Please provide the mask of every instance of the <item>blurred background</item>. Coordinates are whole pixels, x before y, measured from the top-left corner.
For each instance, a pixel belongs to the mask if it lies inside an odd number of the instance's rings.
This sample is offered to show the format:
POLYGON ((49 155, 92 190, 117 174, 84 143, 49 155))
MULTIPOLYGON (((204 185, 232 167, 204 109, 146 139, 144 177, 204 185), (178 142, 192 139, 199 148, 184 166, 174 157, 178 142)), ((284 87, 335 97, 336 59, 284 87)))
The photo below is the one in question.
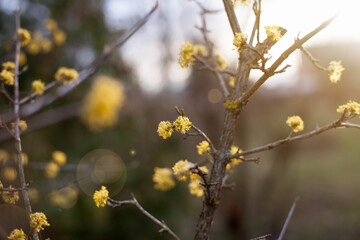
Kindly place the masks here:
MULTIPOLYGON (((41 232, 42 239, 171 239, 165 234, 159 235, 157 226, 132 206, 96 208, 91 194, 102 185, 108 185, 112 199, 126 200, 132 191, 142 206, 156 217, 163 220, 183 239, 192 239, 201 205, 201 199, 189 194, 186 184, 179 182, 175 188, 167 192, 160 192, 153 188, 152 176, 154 167, 170 167, 181 158, 194 162, 204 160, 197 153, 195 146, 201 138, 186 138, 176 134, 164 141, 156 132, 158 123, 163 120, 173 121, 177 116, 174 106, 182 108, 193 123, 204 131, 217 146, 224 116, 223 97, 213 76, 196 65, 188 69, 181 69, 177 62, 179 46, 186 40, 196 43, 203 43, 202 36, 195 26, 200 26, 200 9, 191 0, 160 1, 159 9, 145 26, 99 69, 95 76, 86 81, 68 95, 26 120, 28 127, 22 136, 23 149, 29 160, 25 173, 33 191, 31 198, 34 211, 43 211, 52 225, 41 232), (81 116, 86 97, 94 81, 102 75, 110 76, 123 84, 125 98, 115 126, 95 130, 88 127, 81 116), (43 173, 52 158, 52 152, 57 150, 67 153, 67 163, 55 177, 49 178, 43 173)), ((286 235, 286 239, 357 239, 360 233, 360 192, 359 133, 354 129, 337 129, 300 142, 252 156, 261 158, 260 164, 242 163, 235 168, 227 182, 236 184, 234 190, 225 190, 212 233, 212 239, 247 239, 271 233, 274 238, 278 236, 292 203, 296 197, 300 198, 286 235)), ((287 61, 293 66, 284 74, 274 76, 254 95, 240 117, 235 144, 244 150, 263 145, 285 137, 290 133, 285 123, 288 116, 300 115, 305 123, 305 132, 339 118, 335 108, 349 100, 359 101, 358 67, 360 33, 352 27, 358 20, 357 1, 307 1, 263 0, 262 26, 276 24, 289 30, 270 53, 274 59, 291 44, 298 34, 302 36, 336 13, 340 14, 333 24, 321 32, 305 45, 325 68, 331 60, 341 60, 345 69, 341 81, 336 84, 330 82, 326 73, 318 71, 302 54, 296 53, 287 61)), ((155 1, 107 0, 70 1, 38 0, 0 0, 0 63, 14 59, 14 47, 12 42, 15 26, 14 10, 19 4, 22 10, 21 21, 23 27, 38 35, 31 47, 24 48, 22 59, 29 68, 20 77, 21 97, 30 94, 32 80, 41 79, 47 83, 51 82, 57 69, 63 65, 80 71, 85 68, 111 43, 119 37, 154 6, 155 1), (56 32, 44 23, 53 18, 57 25, 56 32)), ((235 70, 237 54, 232 47, 232 34, 220 1, 202 0, 205 7, 221 10, 218 14, 208 16, 208 24, 215 47, 228 62, 230 69, 235 70)), ((15 152, 13 142, 6 131, 0 131, 0 178, 4 185, 18 186, 16 167, 13 157, 15 152)), ((3 203, 0 199, 0 239, 4 239, 12 229, 21 227, 27 230, 23 208, 3 203)), ((236 10, 243 30, 250 35, 254 18, 250 7, 238 6, 236 10)), ((9 103, 1 96, 1 112, 7 111, 9 103)), ((254 80, 262 74, 256 72, 250 76, 254 80)))

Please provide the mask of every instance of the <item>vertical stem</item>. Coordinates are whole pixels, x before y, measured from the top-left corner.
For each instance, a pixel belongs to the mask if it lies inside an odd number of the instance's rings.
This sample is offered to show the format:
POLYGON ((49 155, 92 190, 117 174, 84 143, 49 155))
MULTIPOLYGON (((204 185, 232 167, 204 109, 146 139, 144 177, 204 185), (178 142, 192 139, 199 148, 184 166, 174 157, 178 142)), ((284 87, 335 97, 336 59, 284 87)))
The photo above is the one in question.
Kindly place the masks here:
MULTIPOLYGON (((18 34, 20 27, 20 9, 15 10, 16 24, 16 47, 15 62, 14 85, 14 103, 15 125, 14 129, 15 131, 15 148, 17 157, 18 165, 18 169, 21 187, 21 191, 23 198, 25 208, 28 214, 32 213, 31 205, 26 187, 26 184, 24 171, 21 152, 22 152, 20 133, 19 124, 20 119, 19 114, 19 110, 20 106, 19 101, 19 77, 18 79, 19 71, 19 66, 20 44, 20 40, 18 34)), ((38 235, 36 231, 32 231, 32 236, 34 240, 38 240, 39 239, 38 235)))

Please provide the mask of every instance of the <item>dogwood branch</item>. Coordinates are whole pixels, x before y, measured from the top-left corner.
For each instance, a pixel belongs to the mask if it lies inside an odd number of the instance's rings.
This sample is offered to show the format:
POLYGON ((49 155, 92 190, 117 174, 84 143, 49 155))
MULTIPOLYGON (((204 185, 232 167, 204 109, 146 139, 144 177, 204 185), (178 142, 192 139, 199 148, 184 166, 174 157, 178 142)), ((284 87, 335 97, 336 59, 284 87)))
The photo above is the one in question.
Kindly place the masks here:
POLYGON ((166 232, 174 238, 174 239, 179 240, 181 239, 168 227, 164 221, 161 221, 156 218, 153 216, 142 207, 138 202, 133 193, 132 195, 132 199, 129 200, 117 201, 110 198, 108 198, 107 204, 112 207, 114 208, 123 206, 124 205, 133 205, 137 207, 140 211, 142 213, 149 218, 154 222, 160 226, 161 226, 161 230, 160 228, 159 232, 166 232))

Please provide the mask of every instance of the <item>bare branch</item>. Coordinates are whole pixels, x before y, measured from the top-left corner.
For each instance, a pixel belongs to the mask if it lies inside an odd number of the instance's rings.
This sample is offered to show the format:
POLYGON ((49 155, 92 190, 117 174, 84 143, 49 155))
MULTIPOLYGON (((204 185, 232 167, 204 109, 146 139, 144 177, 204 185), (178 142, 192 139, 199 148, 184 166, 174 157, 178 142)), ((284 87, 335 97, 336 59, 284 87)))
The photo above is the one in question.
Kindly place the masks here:
POLYGON ((300 48, 303 44, 322 30, 330 24, 335 18, 334 16, 323 23, 315 29, 300 39, 296 39, 293 45, 292 45, 280 55, 280 56, 272 65, 268 70, 268 72, 264 73, 246 93, 241 97, 240 101, 242 104, 246 104, 249 99, 264 82, 270 77, 271 77, 276 70, 281 64, 284 60, 288 58, 290 54, 294 52, 295 50, 300 48))
MULTIPOLYGON (((21 105, 33 99, 37 96, 39 95, 36 93, 32 93, 20 100, 20 103, 21 105)), ((55 80, 53 80, 53 81, 46 85, 44 89, 45 92, 50 89, 56 86, 57 84, 58 86, 59 81, 55 80)))
POLYGON ((219 71, 220 71, 218 67, 217 68, 217 63, 216 58, 214 54, 213 45, 209 39, 207 34, 208 34, 207 26, 206 21, 205 14, 206 16, 206 12, 204 9, 201 15, 202 17, 202 28, 199 28, 202 33, 207 50, 209 55, 211 59, 211 64, 207 63, 205 60, 201 61, 200 62, 206 66, 210 71, 214 73, 215 76, 218 81, 221 88, 226 99, 229 94, 229 92, 225 83, 225 81, 222 75, 219 71))
POLYGON ((212 154, 216 153, 217 150, 216 149, 214 145, 208 136, 202 131, 197 127, 196 126, 192 124, 192 129, 193 129, 200 135, 198 136, 202 136, 207 142, 209 142, 210 147, 211 149, 211 153, 214 153, 212 154))
POLYGON ((314 58, 308 50, 307 50, 302 46, 299 48, 306 56, 313 64, 317 69, 328 72, 329 71, 328 68, 324 67, 319 64, 319 60, 314 58))
MULTIPOLYGON (((21 142, 19 125, 20 117, 19 112, 20 108, 19 99, 19 67, 20 45, 19 31, 20 27, 20 9, 15 10, 16 32, 16 41, 15 62, 14 85, 14 112, 15 122, 14 126, 15 142, 15 147, 18 164, 18 170, 22 195, 23 197, 25 208, 28 214, 32 214, 32 210, 30 201, 26 187, 26 183, 22 159, 22 147, 21 142)), ((32 231, 32 239, 37 240, 40 238, 39 237, 36 231, 32 231)))
POLYGON ((253 10, 256 18, 254 23, 251 35, 249 42, 249 45, 253 46, 252 45, 255 35, 255 32, 257 32, 257 41, 259 44, 259 28, 260 24, 261 8, 261 0, 255 0, 253 6, 253 10))
POLYGON ((268 234, 258 237, 250 239, 251 240, 263 240, 267 238, 272 236, 272 234, 268 234))
POLYGON ((235 36, 235 33, 240 33, 241 31, 241 29, 235 13, 233 5, 231 0, 223 0, 223 2, 228 19, 234 36, 235 36))
POLYGON ((282 229, 279 237, 278 240, 282 240, 284 236, 286 231, 291 218, 295 209, 297 203, 299 199, 299 197, 297 197, 294 201, 290 210, 287 217, 282 229))
POLYGON ((317 135, 326 131, 344 126, 342 122, 345 120, 345 116, 343 114, 339 119, 335 121, 320 128, 317 128, 307 133, 301 134, 302 135, 293 136, 289 135, 289 137, 265 145, 248 150, 232 155, 232 158, 238 158, 241 156, 243 156, 268 150, 275 148, 284 144, 285 144, 309 138, 313 136, 317 135))
POLYGON ((356 124, 348 123, 349 122, 345 122, 341 123, 342 128, 343 127, 350 128, 355 128, 360 129, 360 125, 356 124))
POLYGON ((110 198, 108 198, 107 204, 112 207, 114 208, 116 207, 120 207, 124 205, 133 205, 137 207, 140 211, 142 213, 149 218, 154 222, 160 226, 161 226, 161 230, 160 228, 159 232, 168 232, 174 239, 179 240, 181 239, 166 225, 164 221, 161 221, 156 218, 153 216, 142 207, 138 202, 133 193, 132 195, 132 199, 131 200, 117 201, 110 198))
POLYGON ((1 88, 0 91, 2 95, 5 95, 3 96, 9 100, 9 103, 10 101, 13 105, 14 104, 14 100, 12 98, 6 90, 4 86, 4 85, 3 81, 1 84, 1 88))

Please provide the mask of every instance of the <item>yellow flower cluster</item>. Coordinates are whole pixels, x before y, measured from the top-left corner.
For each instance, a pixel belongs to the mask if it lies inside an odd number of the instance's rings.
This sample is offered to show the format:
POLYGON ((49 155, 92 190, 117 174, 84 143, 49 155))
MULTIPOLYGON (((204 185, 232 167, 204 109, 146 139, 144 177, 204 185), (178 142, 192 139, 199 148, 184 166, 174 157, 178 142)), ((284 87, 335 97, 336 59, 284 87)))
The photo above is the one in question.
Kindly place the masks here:
POLYGON ((6 180, 11 182, 15 180, 17 178, 18 174, 16 169, 12 167, 6 167, 1 170, 1 176, 6 180))
POLYGON ((189 170, 195 165, 193 163, 189 162, 187 161, 189 160, 181 160, 177 162, 172 169, 175 176, 176 176, 177 180, 182 181, 186 181, 190 173, 189 174, 189 170))
POLYGON ((57 176, 60 170, 60 166, 66 164, 67 158, 66 154, 64 152, 60 151, 53 151, 52 154, 52 160, 48 163, 46 168, 45 169, 45 176, 49 178, 53 178, 57 176))
MULTIPOLYGON (((226 165, 226 169, 227 171, 231 170, 237 165, 242 162, 243 162, 243 158, 242 156, 239 158, 232 158, 230 162, 226 165)), ((242 150, 235 146, 231 146, 231 149, 230 150, 231 154, 241 153, 242 151, 242 150)))
POLYGON ((175 182, 173 178, 172 171, 170 168, 161 168, 155 167, 154 169, 154 173, 152 179, 154 183, 155 183, 154 188, 158 190, 165 191, 172 189, 175 185, 175 182))
POLYGON ((124 103, 125 97, 123 84, 115 79, 107 76, 99 76, 95 81, 92 86, 90 90, 85 97, 82 107, 81 112, 81 117, 83 121, 91 130, 95 131, 99 131, 104 128, 113 126, 117 123, 119 112, 124 103))
POLYGON ((239 2, 245 6, 249 6, 249 5, 251 2, 251 0, 232 0, 233 6, 235 8, 238 2, 239 2))
POLYGON ((41 95, 44 93, 45 89, 45 83, 43 82, 39 79, 40 80, 36 80, 32 82, 32 92, 36 94, 41 95))
POLYGON ((348 116, 355 115, 360 115, 360 104, 354 101, 351 101, 351 99, 348 103, 341 105, 337 108, 337 112, 343 114, 344 114, 345 111, 345 116, 350 117, 348 116))
POLYGON ((234 87, 236 82, 236 78, 232 76, 229 78, 229 83, 228 83, 230 87, 234 87))
MULTIPOLYGON (((19 120, 19 127, 20 133, 24 132, 28 127, 26 121, 24 120, 19 120)), ((13 122, 10 123, 12 131, 14 134, 15 132, 15 123, 13 122)))
POLYGON ((33 55, 36 55, 42 52, 46 53, 51 51, 53 47, 53 44, 51 40, 47 38, 45 38, 41 32, 37 31, 36 30, 33 34, 33 37, 31 41, 28 45, 27 48, 27 52, 33 55))
POLYGON ((297 132, 303 131, 304 127, 304 123, 302 119, 301 120, 300 116, 291 116, 290 118, 289 116, 286 122, 286 124, 290 127, 294 129, 292 130, 296 133, 297 132))
MULTIPOLYGON (((203 180, 202 179, 199 175, 195 173, 191 173, 190 178, 190 182, 188 185, 188 189, 189 187, 190 194, 194 195, 198 197, 202 197, 204 194, 203 180)), ((199 167, 199 169, 204 173, 208 174, 209 171, 208 170, 206 166, 199 167)))
POLYGON ((15 71, 15 63, 10 61, 6 62, 5 62, 1 65, 3 66, 3 70, 8 71, 14 73, 15 71))
POLYGON ((330 81, 333 83, 336 83, 340 80, 342 72, 346 69, 342 66, 341 61, 331 61, 328 68, 330 81))
POLYGON ((62 45, 66 40, 66 33, 59 28, 57 22, 53 19, 49 19, 45 21, 44 25, 47 30, 51 32, 53 40, 56 46, 57 45, 62 45))
POLYGON ((281 37, 282 37, 281 32, 279 28, 279 26, 271 25, 273 26, 266 26, 264 27, 266 31, 267 38, 268 38, 275 41, 279 41, 281 37))
MULTIPOLYGON (((3 201, 8 204, 15 204, 19 199, 19 193, 16 191, 1 191, 3 201)), ((13 186, 12 185, 11 185, 7 188, 11 189, 15 189, 11 187, 13 186)))
POLYGON ((246 44, 246 43, 248 36, 244 33, 235 33, 235 36, 233 40, 233 44, 236 48, 239 53, 240 53, 246 44))
POLYGON ((194 56, 194 48, 192 44, 190 42, 186 41, 185 42, 182 46, 181 44, 180 50, 178 62, 182 68, 187 68, 188 66, 193 64, 195 59, 194 56))
POLYGON ((229 101, 231 100, 226 100, 225 105, 226 108, 229 109, 236 109, 238 106, 238 102, 235 100, 229 101))
POLYGON ((100 191, 95 191, 93 195, 93 199, 97 207, 105 207, 105 206, 107 202, 109 192, 108 191, 105 186, 102 186, 100 191))
POLYGON ((4 149, 0 149, 0 164, 4 164, 4 165, 8 162, 9 158, 9 153, 4 149))
POLYGON ((0 80, 4 82, 7 85, 13 85, 14 83, 14 72, 10 71, 9 71, 4 68, 0 73, 0 80))
POLYGON ((26 238, 26 236, 22 229, 14 229, 7 238, 7 239, 14 240, 25 240, 26 238))
POLYGON ((201 44, 197 44, 193 46, 193 54, 196 56, 202 56, 204 57, 208 55, 208 54, 207 50, 205 46, 201 44))
POLYGON ((21 28, 18 31, 18 35, 20 42, 21 46, 25 46, 30 43, 31 37, 30 32, 28 30, 21 28))
POLYGON ((157 133, 158 131, 159 136, 163 137, 163 139, 165 139, 171 136, 173 132, 174 129, 179 132, 183 134, 185 134, 191 127, 192 121, 191 123, 188 117, 180 116, 171 124, 169 121, 162 121, 159 123, 157 133))
POLYGON ((197 146, 196 146, 198 150, 198 154, 201 155, 202 155, 209 152, 210 148, 209 142, 205 141, 200 142, 197 146))
POLYGON ((61 166, 65 164, 66 164, 67 159, 67 155, 64 152, 60 151, 56 150, 58 151, 53 151, 52 154, 52 160, 56 163, 61 166))
POLYGON ((158 126, 158 130, 157 131, 159 135, 160 136, 164 138, 162 139, 166 139, 171 136, 174 129, 173 130, 172 124, 168 121, 161 121, 158 126))
POLYGON ((221 56, 219 52, 215 51, 214 53, 215 55, 217 67, 221 70, 223 70, 227 68, 228 66, 228 64, 226 60, 221 56))
POLYGON ((191 123, 188 117, 180 116, 174 121, 174 123, 173 124, 175 128, 175 130, 183 134, 184 134, 191 128, 192 122, 191 123))
POLYGON ((40 212, 36 212, 31 214, 30 215, 30 226, 36 230, 37 232, 41 232, 39 231, 44 230, 44 227, 49 226, 51 225, 47 222, 47 219, 44 213, 40 212))
POLYGON ((63 67, 62 67, 58 69, 54 76, 56 80, 63 83, 64 84, 66 84, 71 81, 77 78, 78 76, 78 72, 74 69, 63 67))

